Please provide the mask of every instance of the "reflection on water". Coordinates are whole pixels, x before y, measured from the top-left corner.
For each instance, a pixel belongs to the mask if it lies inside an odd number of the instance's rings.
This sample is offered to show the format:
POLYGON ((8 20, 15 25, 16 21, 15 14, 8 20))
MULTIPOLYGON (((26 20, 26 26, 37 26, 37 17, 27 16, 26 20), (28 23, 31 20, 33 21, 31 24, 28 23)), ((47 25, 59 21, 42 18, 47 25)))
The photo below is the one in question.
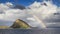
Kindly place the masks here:
POLYGON ((45 29, 0 29, 0 34, 60 34, 60 28, 47 28, 45 29))

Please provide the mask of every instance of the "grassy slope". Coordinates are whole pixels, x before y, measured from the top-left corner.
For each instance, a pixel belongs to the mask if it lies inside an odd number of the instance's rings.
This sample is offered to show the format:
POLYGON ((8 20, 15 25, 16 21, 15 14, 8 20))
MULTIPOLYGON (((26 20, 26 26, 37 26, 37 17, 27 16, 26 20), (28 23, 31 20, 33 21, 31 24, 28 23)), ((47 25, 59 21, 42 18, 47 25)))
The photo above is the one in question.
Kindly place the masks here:
POLYGON ((6 26, 0 26, 0 29, 8 29, 10 27, 6 26))

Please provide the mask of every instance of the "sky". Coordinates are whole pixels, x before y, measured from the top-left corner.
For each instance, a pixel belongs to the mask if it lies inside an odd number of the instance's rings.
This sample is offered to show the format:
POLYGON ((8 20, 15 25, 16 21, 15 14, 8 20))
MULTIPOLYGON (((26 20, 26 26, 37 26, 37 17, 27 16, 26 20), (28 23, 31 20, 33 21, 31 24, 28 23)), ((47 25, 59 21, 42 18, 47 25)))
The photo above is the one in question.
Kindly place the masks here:
MULTIPOLYGON (((10 2, 16 5, 17 4, 18 4, 21 5, 19 4, 26 6, 27 6, 35 2, 35 1, 40 2, 44 1, 42 0, 0 0, 0 3, 10 2)), ((58 6, 60 6, 60 0, 52 0, 52 2, 58 6)))
POLYGON ((41 28, 50 27, 60 27, 60 0, 47 1, 47 0, 46 1, 38 0, 2 0, 4 1, 0 0, 0 26, 4 26, 2 25, 7 26, 11 26, 14 22, 16 19, 20 19, 28 23, 30 26, 35 27, 41 28), (17 5, 18 5, 18 6, 17 7, 17 5), (22 5, 24 6, 21 6, 22 5))

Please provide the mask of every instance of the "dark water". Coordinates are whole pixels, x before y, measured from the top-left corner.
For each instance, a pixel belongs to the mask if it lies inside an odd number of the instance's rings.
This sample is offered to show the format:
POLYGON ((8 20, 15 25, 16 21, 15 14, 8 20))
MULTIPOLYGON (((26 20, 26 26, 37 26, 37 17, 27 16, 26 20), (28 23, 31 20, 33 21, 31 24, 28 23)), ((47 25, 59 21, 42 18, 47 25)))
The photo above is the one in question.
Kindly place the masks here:
POLYGON ((60 28, 48 28, 46 29, 0 29, 0 34, 60 34, 60 28))

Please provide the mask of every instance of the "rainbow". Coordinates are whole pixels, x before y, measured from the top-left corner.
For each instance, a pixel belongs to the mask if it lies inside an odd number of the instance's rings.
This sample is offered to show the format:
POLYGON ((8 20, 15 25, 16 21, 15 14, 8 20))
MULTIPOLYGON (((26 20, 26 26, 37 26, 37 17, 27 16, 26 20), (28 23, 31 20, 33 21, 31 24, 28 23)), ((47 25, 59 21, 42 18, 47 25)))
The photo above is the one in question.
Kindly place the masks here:
POLYGON ((32 16, 41 24, 42 28, 46 28, 46 25, 35 15, 32 16))

